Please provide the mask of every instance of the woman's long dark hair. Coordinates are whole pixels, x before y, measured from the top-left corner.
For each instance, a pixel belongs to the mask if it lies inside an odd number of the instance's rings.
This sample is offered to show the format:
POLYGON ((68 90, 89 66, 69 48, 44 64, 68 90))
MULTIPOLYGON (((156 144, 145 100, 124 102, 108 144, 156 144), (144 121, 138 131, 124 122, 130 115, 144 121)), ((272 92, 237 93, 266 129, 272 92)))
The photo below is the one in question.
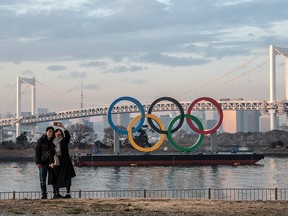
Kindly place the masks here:
POLYGON ((62 137, 64 137, 64 134, 62 130, 58 128, 59 129, 57 129, 53 132, 56 133, 59 131, 61 132, 62 137))

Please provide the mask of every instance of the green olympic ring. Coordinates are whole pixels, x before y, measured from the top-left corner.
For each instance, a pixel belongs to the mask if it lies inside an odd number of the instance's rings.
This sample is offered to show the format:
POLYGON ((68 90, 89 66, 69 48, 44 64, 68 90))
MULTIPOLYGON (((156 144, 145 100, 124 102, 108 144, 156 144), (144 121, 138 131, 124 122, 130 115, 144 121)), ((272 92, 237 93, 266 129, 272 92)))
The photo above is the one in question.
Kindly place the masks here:
MULTIPOLYGON (((172 134, 172 129, 174 124, 181 116, 182 115, 178 115, 169 123, 167 137, 173 147, 178 150, 183 152, 187 152, 192 151, 198 148, 201 144, 204 138, 204 136, 203 134, 199 134, 198 141, 197 139, 196 143, 189 147, 184 147, 177 145, 173 139, 172 134)), ((196 117, 192 115, 188 114, 184 114, 184 117, 192 119, 197 125, 200 130, 204 130, 204 128, 200 120, 196 117)))

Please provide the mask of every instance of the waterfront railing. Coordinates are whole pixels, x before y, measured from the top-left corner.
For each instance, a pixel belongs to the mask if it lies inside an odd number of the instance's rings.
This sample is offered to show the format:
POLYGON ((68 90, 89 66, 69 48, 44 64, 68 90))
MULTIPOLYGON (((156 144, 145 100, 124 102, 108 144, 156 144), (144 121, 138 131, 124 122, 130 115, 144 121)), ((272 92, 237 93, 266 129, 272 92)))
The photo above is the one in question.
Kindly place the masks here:
MULTIPOLYGON (((207 189, 184 189, 162 190, 151 190, 147 189, 135 190, 104 190, 86 191, 82 190, 76 191, 72 191, 71 194, 72 198, 136 198, 159 199, 199 199, 222 200, 234 200, 238 201, 249 200, 261 200, 265 201, 272 200, 288 200, 288 189, 284 188, 280 188, 244 189, 215 189, 209 188, 207 189)), ((18 192, 15 191, 11 192, 0 192, 0 199, 40 199, 41 195, 40 191, 28 192, 18 192)), ((48 198, 54 197, 52 191, 48 191, 48 198)), ((65 191, 61 191, 62 195, 65 195, 65 191)))

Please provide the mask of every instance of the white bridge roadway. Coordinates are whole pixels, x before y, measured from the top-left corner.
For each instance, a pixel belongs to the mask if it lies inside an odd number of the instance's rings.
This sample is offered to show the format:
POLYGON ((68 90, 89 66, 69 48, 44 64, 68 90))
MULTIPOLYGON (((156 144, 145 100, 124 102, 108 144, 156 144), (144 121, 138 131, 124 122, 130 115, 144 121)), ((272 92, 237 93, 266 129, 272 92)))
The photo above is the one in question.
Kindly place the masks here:
MULTIPOLYGON (((40 114, 28 116, 22 116, 19 118, 12 118, 0 119, 0 127, 15 126, 16 123, 20 124, 31 124, 43 122, 56 121, 67 119, 79 118, 96 116, 107 115, 108 110, 109 106, 99 107, 78 109, 40 114)), ((258 110, 262 112, 270 112, 272 111, 279 115, 283 115, 284 113, 288 113, 288 101, 277 101, 272 103, 265 101, 235 101, 231 100, 229 101, 217 101, 221 106, 223 110, 258 110)), ((131 113, 140 112, 137 106, 133 104, 130 105, 123 105, 115 106, 112 113, 116 114, 127 113, 131 113)), ((178 109, 176 105, 168 101, 166 102, 160 102, 155 105, 153 111, 177 111, 178 109)), ((207 101, 200 101, 194 106, 193 110, 216 110, 215 106, 211 103, 207 101)), ((191 103, 192 102, 180 102, 185 112, 191 103)), ((147 111, 150 106, 150 104, 143 104, 144 110, 147 111)))

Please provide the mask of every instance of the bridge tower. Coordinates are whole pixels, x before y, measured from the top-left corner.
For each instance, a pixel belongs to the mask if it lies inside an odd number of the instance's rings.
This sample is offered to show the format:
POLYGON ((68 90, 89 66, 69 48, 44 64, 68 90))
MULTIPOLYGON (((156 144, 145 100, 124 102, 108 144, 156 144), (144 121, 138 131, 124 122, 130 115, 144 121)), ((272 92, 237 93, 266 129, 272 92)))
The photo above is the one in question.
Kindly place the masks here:
MULTIPOLYGON (((17 138, 20 134, 20 125, 19 120, 21 120, 21 85, 24 83, 29 84, 31 87, 31 115, 35 115, 36 113, 36 81, 35 77, 31 78, 24 78, 17 76, 17 80, 16 101, 16 123, 15 121, 16 129, 16 136, 17 138)), ((35 141, 35 123, 32 127, 33 141, 35 141)))
MULTIPOLYGON (((286 91, 285 100, 288 100, 288 48, 283 48, 270 45, 269 49, 270 51, 270 102, 272 103, 276 103, 276 55, 281 55, 285 56, 285 63, 286 67, 285 71, 286 81, 286 91)), ((272 130, 276 128, 276 111, 277 107, 275 106, 274 108, 274 106, 269 110, 270 116, 270 130, 272 130)), ((288 114, 286 111, 286 125, 288 125, 288 114)))

